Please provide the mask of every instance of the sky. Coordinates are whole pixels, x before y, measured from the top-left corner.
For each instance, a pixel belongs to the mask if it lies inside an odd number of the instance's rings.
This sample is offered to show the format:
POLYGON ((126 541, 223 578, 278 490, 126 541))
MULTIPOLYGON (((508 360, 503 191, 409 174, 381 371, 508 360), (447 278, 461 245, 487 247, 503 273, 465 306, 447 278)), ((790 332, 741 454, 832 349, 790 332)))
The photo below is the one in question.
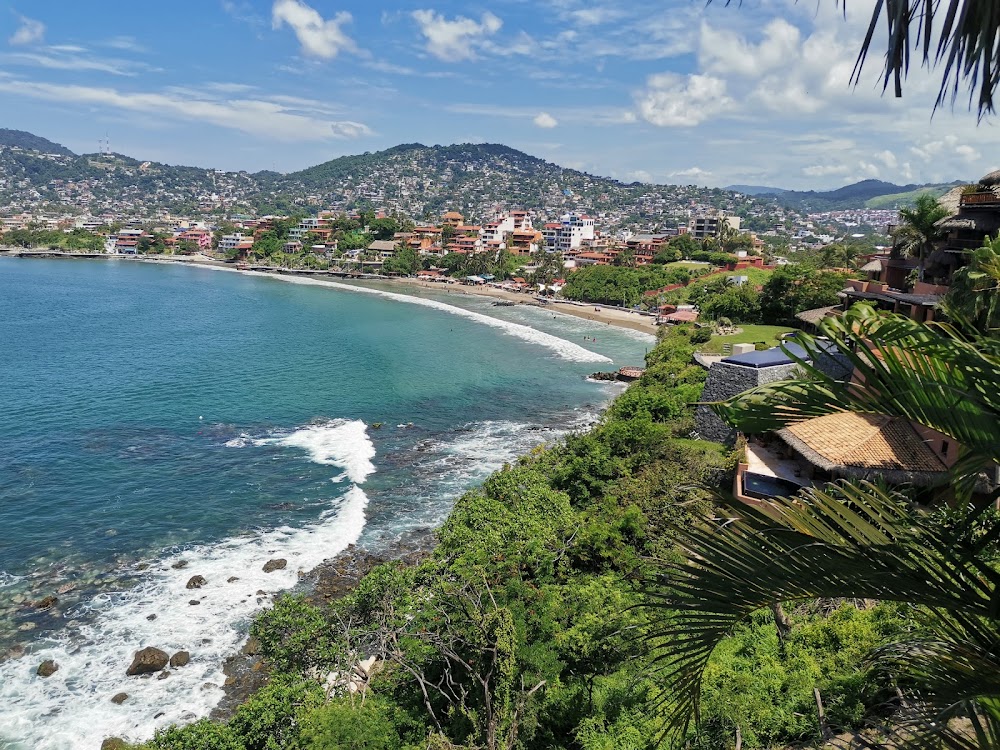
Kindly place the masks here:
POLYGON ((380 150, 399 144, 503 143, 557 164, 627 181, 708 185, 753 184, 795 189, 828 189, 871 177, 903 184, 974 179, 1000 166, 1000 131, 994 117, 979 122, 965 99, 933 112, 941 72, 914 66, 901 99, 882 93, 880 50, 873 52, 856 87, 849 81, 875 0, 836 0, 649 1, 613 0, 485 0, 481 3, 416 0, 416 4, 346 0, 175 0, 165 2, 50 0, 18 0, 0 9, 0 127, 27 130, 80 152, 95 152, 106 137, 113 151, 142 159, 220 169, 293 171, 344 155, 380 150))

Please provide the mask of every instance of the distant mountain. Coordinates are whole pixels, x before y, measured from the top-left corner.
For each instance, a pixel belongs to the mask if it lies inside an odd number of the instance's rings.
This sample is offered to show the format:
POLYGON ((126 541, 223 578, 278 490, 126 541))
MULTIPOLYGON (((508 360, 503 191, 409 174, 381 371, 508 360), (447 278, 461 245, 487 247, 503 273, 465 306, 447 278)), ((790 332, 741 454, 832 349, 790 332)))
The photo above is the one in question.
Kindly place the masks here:
POLYGON ((724 188, 726 190, 753 196, 767 194, 780 195, 790 191, 785 189, 775 187, 752 185, 731 185, 724 188))
POLYGON ((34 150, 42 153, 69 156, 76 156, 73 152, 61 145, 25 131, 0 128, 0 146, 15 147, 27 150, 34 150))
POLYGON ((938 196, 961 182, 956 182, 945 184, 919 184, 898 185, 874 179, 869 179, 829 191, 787 191, 774 198, 781 204, 800 211, 820 211, 841 210, 857 208, 890 208, 911 203, 916 196, 924 192, 930 192, 938 196))

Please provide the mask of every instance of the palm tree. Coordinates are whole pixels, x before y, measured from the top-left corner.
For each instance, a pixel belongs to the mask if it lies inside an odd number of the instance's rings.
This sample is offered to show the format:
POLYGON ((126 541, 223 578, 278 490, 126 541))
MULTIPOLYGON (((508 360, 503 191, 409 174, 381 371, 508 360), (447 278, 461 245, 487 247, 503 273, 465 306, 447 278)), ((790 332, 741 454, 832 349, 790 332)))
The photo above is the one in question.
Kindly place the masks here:
POLYGON ((894 250, 919 259, 919 278, 922 282, 926 259, 934 249, 934 243, 942 238, 942 231, 936 226, 937 222, 949 215, 948 209, 943 206, 930 194, 924 193, 917 197, 912 207, 900 209, 901 225, 893 232, 894 250))
POLYGON ((952 318, 984 335, 1000 336, 1000 235, 992 239, 986 237, 982 247, 974 251, 969 264, 954 273, 946 303, 947 312, 952 318))
MULTIPOLYGON (((1000 747, 1000 573, 982 560, 983 548, 1000 538, 1000 523, 985 522, 984 511, 1000 497, 1000 491, 970 501, 985 468, 1000 461, 1000 342, 942 324, 925 324, 858 304, 839 318, 825 320, 820 330, 854 366, 861 377, 842 384, 802 360, 805 378, 758 387, 716 407, 720 415, 745 432, 758 433, 829 413, 851 411, 899 416, 938 431, 962 447, 949 481, 958 502, 969 503, 970 516, 986 523, 985 535, 976 541, 950 539, 900 494, 868 482, 844 480, 756 510, 731 501, 722 513, 677 530, 685 558, 666 567, 652 587, 650 605, 659 616, 657 661, 667 674, 669 729, 681 735, 698 716, 700 683, 710 655, 731 629, 754 611, 787 601, 832 597, 868 598, 909 603, 923 608, 930 617, 927 631, 909 640, 887 645, 871 656, 876 672, 913 691, 912 714, 897 726, 896 742, 914 747, 1000 747), (969 721, 960 732, 949 719, 963 716, 969 721)), ((800 338, 810 358, 819 357, 823 347, 811 337, 800 338)))

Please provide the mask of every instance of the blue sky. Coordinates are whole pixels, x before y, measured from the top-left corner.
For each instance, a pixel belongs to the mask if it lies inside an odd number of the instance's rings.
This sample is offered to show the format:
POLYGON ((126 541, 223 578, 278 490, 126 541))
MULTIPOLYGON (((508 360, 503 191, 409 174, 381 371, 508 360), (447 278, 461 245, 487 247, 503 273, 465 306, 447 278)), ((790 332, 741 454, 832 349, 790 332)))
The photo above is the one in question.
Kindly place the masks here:
POLYGON ((632 3, 621 0, 487 0, 475 4, 422 0, 410 5, 339 0, 174 0, 170 2, 21 0, 0 10, 0 126, 28 130, 83 152, 95 152, 106 133, 115 152, 170 163, 232 169, 291 171, 343 155, 378 150, 400 143, 500 142, 563 165, 628 180, 717 185, 752 183, 804 189, 834 187, 871 176, 900 183, 974 178, 1000 166, 1000 133, 990 120, 979 125, 963 103, 930 116, 938 82, 937 74, 916 70, 899 101, 881 94, 879 56, 874 55, 856 89, 847 84, 874 0, 850 0, 846 19, 834 1, 746 0, 743 5, 682 0, 632 3))

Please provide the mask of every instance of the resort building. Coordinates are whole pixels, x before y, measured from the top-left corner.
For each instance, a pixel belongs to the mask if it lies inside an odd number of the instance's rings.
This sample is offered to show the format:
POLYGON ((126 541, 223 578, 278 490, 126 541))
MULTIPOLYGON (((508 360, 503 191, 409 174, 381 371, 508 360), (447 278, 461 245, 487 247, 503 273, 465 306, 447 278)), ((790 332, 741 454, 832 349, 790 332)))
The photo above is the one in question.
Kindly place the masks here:
POLYGON ((741 217, 729 216, 722 212, 712 214, 693 217, 687 231, 696 240, 701 240, 718 237, 721 233, 724 226, 728 226, 735 231, 740 231, 741 217))

